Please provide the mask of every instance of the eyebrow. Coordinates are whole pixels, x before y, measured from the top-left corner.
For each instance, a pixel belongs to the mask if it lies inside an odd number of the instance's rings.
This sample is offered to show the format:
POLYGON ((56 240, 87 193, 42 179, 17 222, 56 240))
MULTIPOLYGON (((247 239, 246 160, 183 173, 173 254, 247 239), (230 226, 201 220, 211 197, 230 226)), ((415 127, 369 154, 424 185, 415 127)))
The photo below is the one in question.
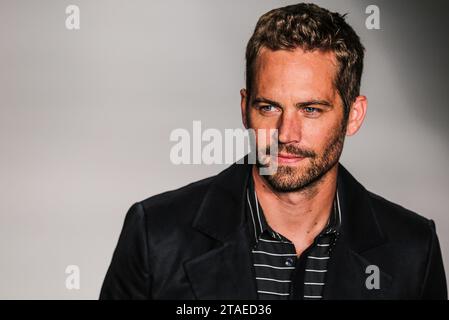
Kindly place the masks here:
MULTIPOLYGON (((331 108, 334 106, 329 101, 325 100, 316 99, 312 99, 312 100, 301 102, 295 104, 296 107, 301 108, 307 107, 313 105, 320 105, 326 107, 331 108)), ((283 106, 279 103, 263 97, 257 97, 253 100, 253 104, 260 103, 265 103, 270 104, 274 106, 280 107, 283 106)))

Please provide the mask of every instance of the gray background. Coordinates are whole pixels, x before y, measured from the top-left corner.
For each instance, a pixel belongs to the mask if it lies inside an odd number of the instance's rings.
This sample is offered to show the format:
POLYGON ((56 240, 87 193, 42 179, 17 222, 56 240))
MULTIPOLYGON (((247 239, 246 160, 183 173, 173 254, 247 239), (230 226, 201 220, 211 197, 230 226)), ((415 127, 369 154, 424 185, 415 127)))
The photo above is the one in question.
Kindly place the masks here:
MULTIPOLYGON (((0 299, 96 299, 120 231, 125 213, 132 203, 218 172, 228 165, 172 165, 169 159, 170 148, 169 133, 176 128, 191 129, 193 120, 201 120, 204 128, 240 128, 239 89, 244 86, 244 49, 258 17, 270 9, 288 4, 293 1, 120 1, 14 1, 0 1, 0 299), (79 5, 81 12, 81 30, 71 32, 65 28, 65 7, 71 4, 79 5), (71 263, 81 268, 81 290, 65 289, 65 267, 71 263)), ((342 162, 367 188, 427 217, 435 220, 447 269, 449 265, 449 219, 448 120, 449 48, 445 29, 449 6, 443 1, 316 1, 331 10, 349 13, 348 20, 360 35, 367 49, 362 91, 369 97, 369 109, 365 123, 358 135, 347 140, 342 162), (368 4, 377 4, 381 11, 381 30, 367 30, 365 9, 368 4)))

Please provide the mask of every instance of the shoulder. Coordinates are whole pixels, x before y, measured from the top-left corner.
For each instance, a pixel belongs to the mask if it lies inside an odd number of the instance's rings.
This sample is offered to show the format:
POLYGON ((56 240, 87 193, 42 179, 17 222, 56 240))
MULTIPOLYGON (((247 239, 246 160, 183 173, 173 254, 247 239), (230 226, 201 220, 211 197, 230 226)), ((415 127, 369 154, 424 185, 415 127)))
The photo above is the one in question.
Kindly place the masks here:
POLYGON ((196 203, 201 200, 209 188, 215 176, 213 176, 197 181, 193 182, 180 188, 168 191, 152 196, 140 201, 141 205, 147 210, 162 209, 168 209, 177 206, 184 208, 188 208, 192 203, 196 203))
POLYGON ((154 228, 159 226, 164 229, 169 225, 171 226, 191 224, 199 208, 204 197, 213 181, 215 176, 213 176, 197 181, 193 182, 180 188, 164 192, 147 198, 137 202, 132 205, 129 210, 125 221, 129 219, 144 221, 154 228))
POLYGON ((407 244, 408 248, 411 244, 422 245, 428 245, 435 233, 435 229, 434 222, 427 218, 398 204, 388 200, 374 193, 367 191, 371 206, 375 214, 380 227, 380 228, 390 240, 399 244, 407 244))

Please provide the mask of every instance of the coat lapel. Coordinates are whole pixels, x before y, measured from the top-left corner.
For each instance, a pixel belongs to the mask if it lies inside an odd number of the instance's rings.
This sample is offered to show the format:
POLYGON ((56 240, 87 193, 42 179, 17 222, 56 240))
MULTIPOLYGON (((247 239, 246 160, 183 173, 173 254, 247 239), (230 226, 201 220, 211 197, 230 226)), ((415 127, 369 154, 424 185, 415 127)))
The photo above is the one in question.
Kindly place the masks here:
POLYGON ((329 300, 342 299, 388 299, 388 294, 393 278, 379 266, 379 277, 380 289, 367 289, 366 280, 372 274, 366 268, 371 265, 377 265, 370 261, 371 254, 379 247, 386 244, 387 240, 380 228, 370 202, 366 189, 356 181, 344 167, 340 164, 338 178, 338 187, 342 217, 339 239, 333 249, 331 259, 329 263, 326 284, 322 297, 329 300))
POLYGON ((246 228, 242 227, 231 239, 218 248, 208 252, 186 263, 185 268, 197 299, 215 299, 219 300, 226 299, 257 299, 256 290, 252 268, 252 263, 248 241, 246 228))
MULTIPOLYGON (((197 299, 257 299, 257 291, 254 277, 249 239, 247 230, 244 200, 251 164, 235 164, 216 176, 204 199, 193 224, 194 228, 206 235, 213 241, 212 249, 186 262, 184 268, 192 288, 197 299)), ((365 284, 367 277, 366 268, 371 265, 370 254, 377 248, 385 244, 387 240, 381 230, 371 207, 367 191, 357 182, 343 166, 339 164, 338 184, 342 221, 339 238, 333 250, 328 269, 326 284, 323 294, 323 299, 377 299, 388 298, 388 294, 393 278, 381 268, 379 273, 381 289, 368 289, 365 284)))
POLYGON ((193 290, 197 299, 257 299, 257 294, 253 271, 252 260, 245 215, 244 196, 251 167, 247 164, 234 164, 215 178, 203 201, 197 216, 193 224, 194 228, 210 237, 216 244, 213 249, 185 263, 184 267, 193 290))
POLYGON ((328 266, 328 271, 326 283, 323 294, 324 300, 359 300, 382 299, 388 299, 388 294, 392 281, 392 277, 380 269, 379 274, 379 279, 380 289, 368 289, 366 285, 366 280, 372 273, 366 273, 367 267, 373 264, 362 255, 352 250, 344 242, 337 242, 328 266))

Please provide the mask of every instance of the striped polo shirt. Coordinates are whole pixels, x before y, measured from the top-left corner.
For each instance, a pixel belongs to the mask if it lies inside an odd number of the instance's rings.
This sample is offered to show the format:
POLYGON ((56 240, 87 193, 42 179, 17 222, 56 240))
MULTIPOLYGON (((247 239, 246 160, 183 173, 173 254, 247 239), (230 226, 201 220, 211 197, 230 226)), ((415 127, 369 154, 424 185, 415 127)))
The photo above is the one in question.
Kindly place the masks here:
POLYGON ((294 299, 317 300, 322 299, 322 294, 326 279, 327 266, 330 258, 332 249, 338 237, 341 220, 341 214, 337 189, 331 214, 327 225, 308 248, 298 257, 293 243, 285 237, 271 228, 266 221, 263 210, 258 201, 254 186, 252 175, 249 180, 246 196, 247 207, 248 229, 252 243, 252 254, 255 278, 257 287, 258 298, 262 300, 287 299, 294 299))

